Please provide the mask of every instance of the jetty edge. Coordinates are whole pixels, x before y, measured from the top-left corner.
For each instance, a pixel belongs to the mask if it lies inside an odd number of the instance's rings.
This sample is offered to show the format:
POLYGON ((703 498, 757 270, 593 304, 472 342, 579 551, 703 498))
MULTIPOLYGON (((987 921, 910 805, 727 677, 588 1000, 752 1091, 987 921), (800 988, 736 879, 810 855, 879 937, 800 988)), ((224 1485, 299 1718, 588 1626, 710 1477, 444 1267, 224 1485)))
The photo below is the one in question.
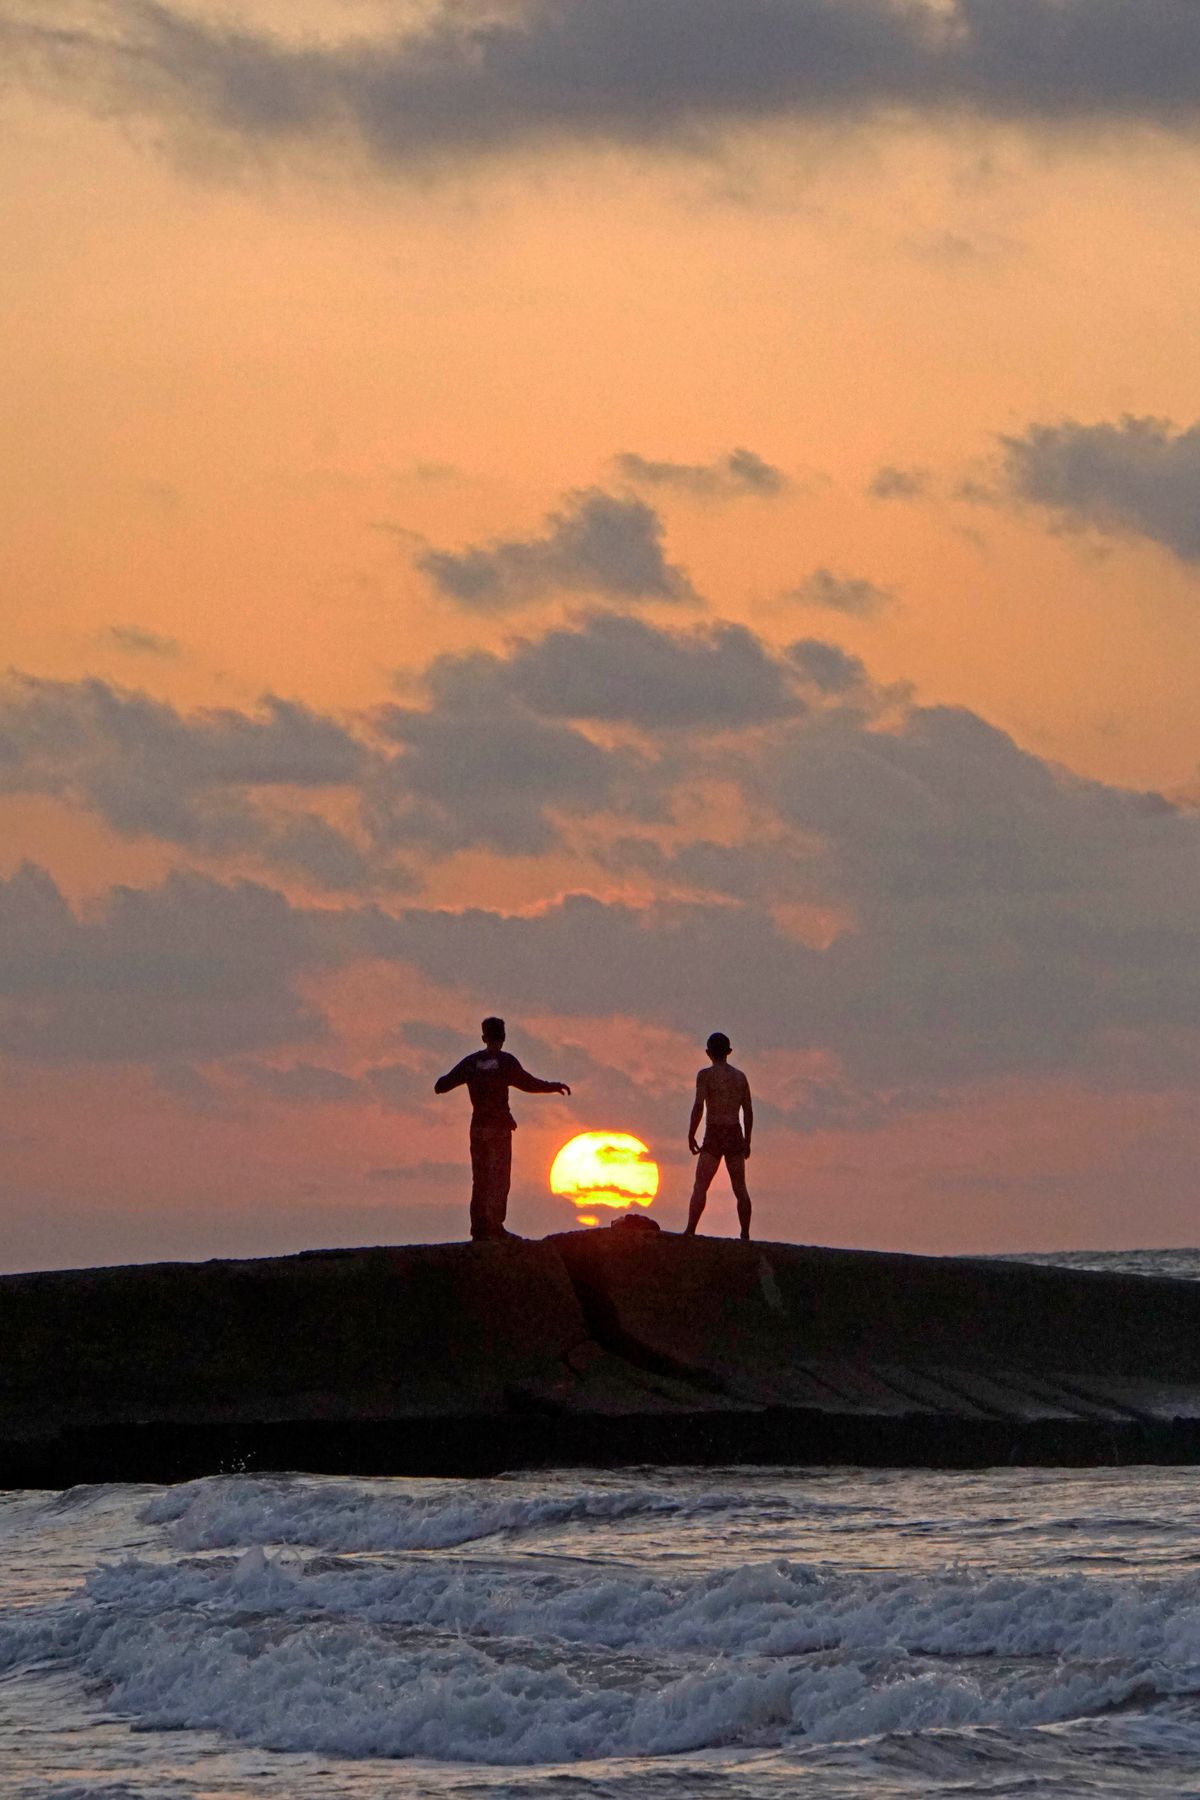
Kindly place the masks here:
POLYGON ((980 1259, 918 1256, 608 1230, 559 1234, 541 1241, 317 1250, 280 1258, 128 1266, 0 1276, 0 1486, 56 1488, 91 1481, 177 1481, 210 1474, 292 1469, 329 1474, 479 1476, 526 1468, 642 1464, 894 1465, 950 1468, 1200 1462, 1200 1283, 980 1259))

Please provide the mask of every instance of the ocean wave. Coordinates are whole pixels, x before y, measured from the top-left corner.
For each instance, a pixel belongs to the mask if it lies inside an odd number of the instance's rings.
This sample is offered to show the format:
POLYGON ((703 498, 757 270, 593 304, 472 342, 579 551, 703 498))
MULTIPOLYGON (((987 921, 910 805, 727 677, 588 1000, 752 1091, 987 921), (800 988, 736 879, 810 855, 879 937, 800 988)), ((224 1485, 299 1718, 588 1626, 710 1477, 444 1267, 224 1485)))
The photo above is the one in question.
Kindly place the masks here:
POLYGON ((935 1577, 846 1575, 787 1561, 747 1564, 734 1569, 671 1580, 610 1563, 585 1570, 533 1562, 412 1561, 387 1568, 253 1549, 234 1560, 126 1561, 97 1570, 84 1589, 90 1603, 109 1614, 148 1617, 192 1611, 211 1617, 232 1610, 270 1617, 306 1616, 451 1633, 461 1639, 542 1642, 588 1650, 648 1656, 742 1654, 777 1657, 836 1651, 951 1657, 1117 1659, 1168 1664, 1187 1675, 1183 1692, 1200 1686, 1200 1576, 1154 1582, 1105 1579, 1083 1574, 1039 1578, 951 1573, 935 1577))
POLYGON ((171 1541, 183 1550, 218 1549, 265 1543, 297 1545, 336 1551, 448 1549, 503 1533, 522 1534, 574 1523, 615 1522, 640 1517, 720 1512, 744 1504, 744 1495, 732 1492, 682 1496, 650 1487, 622 1490, 585 1487, 536 1495, 522 1494, 500 1484, 474 1483, 448 1492, 444 1484, 429 1492, 401 1491, 384 1483, 356 1486, 341 1480, 324 1483, 310 1479, 216 1477, 185 1483, 153 1498, 140 1512, 143 1522, 165 1526, 171 1541))
POLYGON ((1019 1580, 951 1572, 935 1577, 850 1576, 779 1562, 668 1581, 613 1564, 590 1572, 420 1558, 390 1569, 256 1548, 235 1558, 129 1561, 100 1569, 68 1604, 0 1629, 0 1664, 66 1662, 105 1688, 108 1705, 148 1729, 205 1728, 266 1749, 488 1763, 539 1764, 805 1742, 829 1744, 924 1730, 1048 1727, 1139 1701, 1200 1693, 1200 1581, 1124 1582, 1077 1576, 1019 1580))
POLYGON ((1012 1679, 991 1686, 957 1671, 841 1659, 723 1662, 667 1676, 490 1653, 473 1644, 409 1647, 349 1624, 263 1623, 141 1618, 135 1631, 93 1620, 80 1645, 82 1672, 106 1686, 108 1707, 135 1719, 142 1729, 208 1729, 267 1750, 305 1751, 343 1757, 422 1757, 460 1762, 538 1764, 810 1742, 854 1741, 885 1733, 986 1725, 1050 1724, 1125 1702, 1145 1688, 1144 1676, 1125 1670, 1056 1669, 1046 1680, 1012 1679))

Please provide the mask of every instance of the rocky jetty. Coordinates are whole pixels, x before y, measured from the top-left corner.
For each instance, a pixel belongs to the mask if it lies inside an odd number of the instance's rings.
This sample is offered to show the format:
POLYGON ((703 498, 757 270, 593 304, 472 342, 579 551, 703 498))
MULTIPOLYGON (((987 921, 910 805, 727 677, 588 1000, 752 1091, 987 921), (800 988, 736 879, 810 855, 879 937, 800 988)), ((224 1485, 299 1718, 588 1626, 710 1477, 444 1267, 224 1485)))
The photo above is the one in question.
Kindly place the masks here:
POLYGON ((57 1486, 106 1480, 172 1480, 221 1471, 270 1468, 367 1474, 485 1474, 516 1467, 670 1462, 843 1463, 943 1466, 1200 1461, 1200 1284, 972 1259, 919 1257, 608 1230, 563 1234, 543 1241, 318 1251, 285 1258, 62 1271, 0 1277, 0 1486, 57 1486))

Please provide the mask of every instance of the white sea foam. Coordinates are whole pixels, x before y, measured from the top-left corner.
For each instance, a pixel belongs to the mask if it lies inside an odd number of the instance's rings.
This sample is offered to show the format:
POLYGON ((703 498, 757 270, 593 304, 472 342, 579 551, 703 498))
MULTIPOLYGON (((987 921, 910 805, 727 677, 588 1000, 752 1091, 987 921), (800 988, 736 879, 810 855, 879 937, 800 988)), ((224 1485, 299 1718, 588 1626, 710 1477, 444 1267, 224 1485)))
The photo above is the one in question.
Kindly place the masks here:
POLYGON ((526 1533, 571 1523, 612 1522, 633 1518, 719 1511, 742 1503, 742 1495, 720 1492, 686 1498, 653 1488, 626 1489, 582 1488, 536 1495, 514 1492, 502 1483, 460 1483, 449 1494, 441 1483, 435 1491, 407 1493, 386 1484, 356 1485, 343 1481, 247 1478, 207 1478, 170 1489, 150 1502, 141 1513, 146 1523, 166 1525, 172 1542, 184 1549, 214 1549, 259 1543, 295 1544, 337 1551, 445 1549, 502 1533, 526 1533))
POLYGON ((1140 1582, 1077 1576, 1026 1579, 953 1572, 933 1576, 849 1575, 782 1561, 670 1578, 617 1564, 554 1566, 535 1558, 397 1557, 377 1562, 254 1548, 236 1556, 126 1561, 97 1570, 82 1594, 56 1609, 9 1621, 0 1632, 0 1666, 66 1661, 108 1691, 108 1704, 147 1727, 203 1727, 267 1749, 522 1764, 681 1753, 689 1750, 855 1741, 881 1734, 968 1727, 1031 1728, 1090 1715, 1146 1697, 1200 1692, 1200 1579, 1140 1582))
POLYGON ((616 1566, 596 1569, 421 1560, 390 1567, 294 1559, 255 1548, 232 1560, 187 1560, 179 1564, 131 1561, 99 1569, 86 1586, 88 1602, 104 1613, 145 1617, 194 1611, 211 1618, 233 1611, 286 1619, 297 1615, 454 1634, 462 1639, 544 1641, 585 1650, 649 1657, 735 1653, 771 1658, 805 1656, 820 1651, 936 1657, 1131 1659, 1146 1667, 1168 1665, 1185 1676, 1184 1692, 1200 1686, 1200 1577, 1158 1582, 1113 1581, 1084 1576, 1026 1579, 949 1573, 939 1577, 844 1577, 788 1563, 759 1564, 672 1582, 616 1566))

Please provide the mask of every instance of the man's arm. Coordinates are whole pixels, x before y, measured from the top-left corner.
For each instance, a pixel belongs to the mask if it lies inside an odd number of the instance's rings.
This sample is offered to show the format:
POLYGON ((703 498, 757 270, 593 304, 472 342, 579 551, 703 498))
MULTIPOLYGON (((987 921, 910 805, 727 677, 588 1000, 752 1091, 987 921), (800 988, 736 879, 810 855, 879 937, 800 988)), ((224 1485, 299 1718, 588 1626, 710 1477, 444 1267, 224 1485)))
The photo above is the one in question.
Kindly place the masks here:
POLYGON ((569 1095, 571 1090, 567 1084, 557 1081, 548 1081, 539 1079, 526 1071, 515 1057, 509 1056, 507 1073, 509 1084, 521 1091, 531 1093, 553 1093, 569 1095))
POLYGON ((753 1126, 753 1108, 749 1082, 744 1078, 744 1088, 741 1106, 743 1118, 743 1133, 745 1145, 745 1156, 749 1158, 751 1151, 751 1138, 753 1126))
POLYGON ((469 1055, 461 1060, 451 1071, 436 1080, 434 1086, 435 1094, 444 1094, 467 1082, 470 1071, 469 1065, 473 1063, 475 1056, 469 1055))
POLYGON ((699 1155, 699 1146, 695 1138, 700 1126, 705 1106, 705 1071, 701 1071, 697 1076, 696 1093, 689 1121, 688 1134, 688 1146, 693 1155, 699 1155))

